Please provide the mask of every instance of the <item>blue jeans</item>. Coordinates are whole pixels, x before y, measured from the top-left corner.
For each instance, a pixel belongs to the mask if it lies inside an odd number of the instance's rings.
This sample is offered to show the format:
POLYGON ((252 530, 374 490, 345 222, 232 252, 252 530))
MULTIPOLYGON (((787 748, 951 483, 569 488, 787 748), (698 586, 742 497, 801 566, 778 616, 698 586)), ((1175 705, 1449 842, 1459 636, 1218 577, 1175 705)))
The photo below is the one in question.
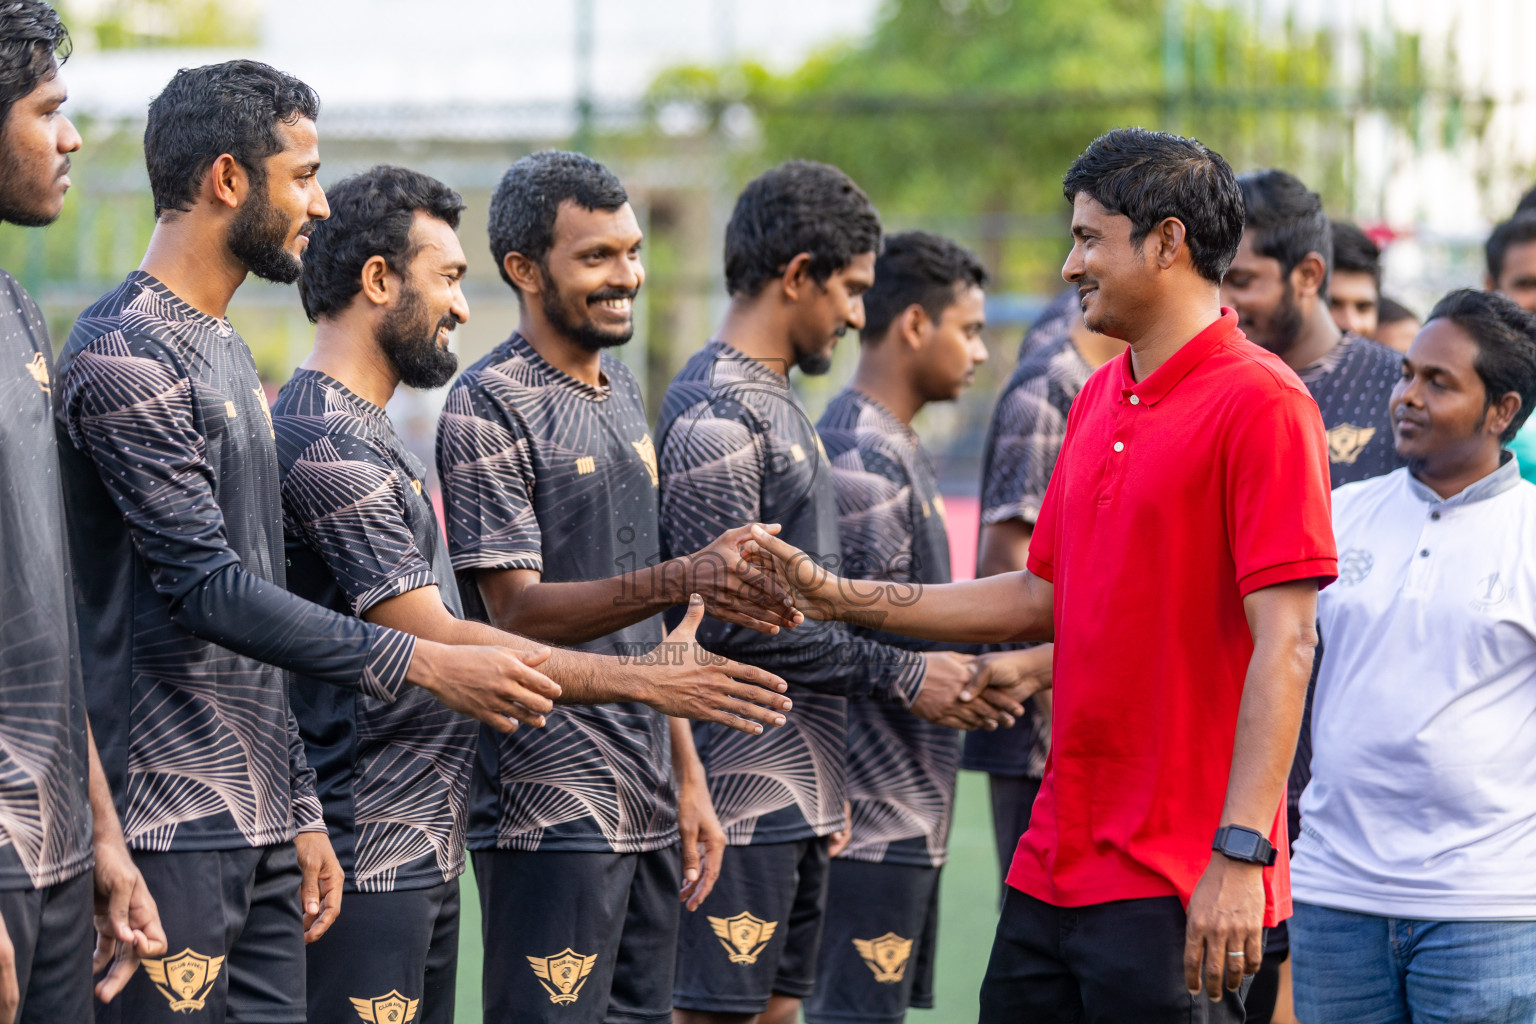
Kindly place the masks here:
POLYGON ((1536 921, 1420 921, 1343 911, 1297 902, 1289 927, 1297 1018, 1307 1024, 1533 1024, 1536 1020, 1536 921))

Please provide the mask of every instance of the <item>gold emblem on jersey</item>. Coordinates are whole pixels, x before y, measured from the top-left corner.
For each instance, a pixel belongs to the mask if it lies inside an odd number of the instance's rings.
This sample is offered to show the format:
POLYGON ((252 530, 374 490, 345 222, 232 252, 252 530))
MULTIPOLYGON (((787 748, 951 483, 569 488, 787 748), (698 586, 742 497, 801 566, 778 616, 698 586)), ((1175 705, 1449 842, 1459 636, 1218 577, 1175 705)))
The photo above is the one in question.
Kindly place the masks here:
POLYGON ((26 368, 43 393, 51 394, 50 380, 46 361, 41 352, 35 353, 31 360, 26 363, 26 368))
POLYGON ((155 960, 147 959, 142 962, 148 977, 169 1001, 171 1011, 188 1013, 203 1009, 207 996, 220 972, 225 957, 207 957, 187 948, 176 956, 155 960))
POLYGON ((762 920, 747 912, 743 912, 730 918, 708 917, 710 925, 729 955, 729 960, 734 963, 754 964, 761 953, 776 931, 777 923, 762 920))
POLYGON ((1330 462, 1348 464, 1353 464, 1377 431, 1375 427, 1360 427, 1347 423, 1341 423, 1326 432, 1330 462))
POLYGON ((266 401, 265 395, 262 389, 258 387, 253 389, 259 408, 265 417, 268 424, 270 434, 275 440, 275 429, 271 413, 266 401))
POLYGON ((651 437, 647 434, 641 441, 630 442, 648 471, 653 487, 659 486, 659 478, 656 451, 651 437))
POLYGON ((526 957, 542 986, 549 994, 551 1002, 558 1005, 575 1003, 586 979, 595 965, 597 955, 584 956, 575 952, 570 947, 550 957, 526 957))
POLYGON ((899 983, 903 978, 914 940, 904 939, 891 931, 877 938, 868 940, 858 939, 851 940, 859 954, 875 975, 875 981, 883 983, 899 983))
POLYGON ((578 475, 586 475, 595 472, 595 457, 591 456, 584 456, 575 459, 575 467, 578 475))
POLYGON ((410 999, 393 990, 385 995, 372 998, 349 997, 352 1004, 361 1019, 369 1024, 407 1024, 415 1018, 420 1000, 410 999))
POLYGON ((226 400, 225 404, 225 411, 227 418, 232 419, 238 418, 238 411, 234 401, 226 400))
POLYGON ((423 490, 421 481, 416 479, 411 479, 411 485, 413 490, 416 495, 421 495, 423 490))

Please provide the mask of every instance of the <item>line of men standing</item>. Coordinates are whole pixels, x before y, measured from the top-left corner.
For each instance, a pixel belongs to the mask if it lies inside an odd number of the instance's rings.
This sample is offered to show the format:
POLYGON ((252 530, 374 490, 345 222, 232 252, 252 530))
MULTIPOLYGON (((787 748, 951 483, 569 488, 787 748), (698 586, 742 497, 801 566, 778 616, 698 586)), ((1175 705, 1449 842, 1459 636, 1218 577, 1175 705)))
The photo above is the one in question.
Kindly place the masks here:
MULTIPOLYGON (((442 386, 457 369, 448 340, 467 316, 457 194, 424 174, 381 166, 320 192, 316 96, 302 83, 255 61, 181 71, 151 107, 145 145, 158 222, 143 264, 79 318, 55 372, 37 311, 10 280, 20 381, 43 395, 9 484, 36 536, 6 535, 7 564, 41 566, 58 604, 52 635, 16 609, 17 641, 41 645, 7 685, 46 689, 6 753, 32 789, 6 827, 20 870, 4 912, 23 1020, 85 1020, 85 867, 94 856, 103 1020, 451 1020, 460 871, 473 853, 485 920, 487 1018, 640 1021, 895 1021, 928 999, 937 891, 958 763, 955 731, 1014 725, 1063 657, 1016 641, 1049 638, 1063 616, 1071 687, 1118 685, 1103 659, 1115 643, 1163 644, 1174 701, 1141 709, 1191 738, 1238 729, 1215 856, 1190 857, 1186 832, 1090 851, 1076 809, 1095 803, 1130 829, 1138 779, 1074 776, 1084 752, 1121 742, 1075 688, 1055 783, 1039 798, 1046 820, 1018 845, 983 1012, 1190 1009, 1165 954, 1185 942, 1184 983, 1206 988, 1213 1020, 1242 1013, 1241 979, 1260 970, 1259 925, 1283 921, 1289 899, 1283 869, 1261 873, 1293 841, 1264 819, 1291 756, 1314 594, 1335 572, 1318 487, 1392 469, 1401 452, 1420 451, 1437 518, 1455 513, 1418 413, 1382 422, 1450 373, 1459 345, 1525 345, 1532 327, 1500 306, 1452 295, 1430 317, 1467 335, 1432 339, 1403 360, 1335 326, 1325 301, 1330 231, 1316 196, 1281 171, 1241 177, 1192 140, 1129 130, 1098 139, 1067 176, 1077 244, 1066 268, 1085 316, 1020 366, 994 426, 982 560, 1001 580, 950 589, 941 497, 910 421, 926 402, 956 398, 981 358, 983 268, 953 242, 915 231, 885 239, 869 200, 835 168, 791 161, 744 190, 726 232, 727 319, 670 386, 653 440, 634 379, 605 349, 629 339, 643 240, 618 179, 580 154, 539 153, 512 166, 492 199, 492 250, 523 311, 521 328, 454 385, 438 436, 447 543, 411 456, 382 412, 397 385, 442 386), (1164 540, 1208 566, 1227 683, 1214 709, 1181 704, 1179 679, 1194 680, 1184 629, 1133 630, 1096 649, 1083 558, 1091 507, 1143 502, 1151 459, 1118 456, 1202 444, 1232 475, 1182 480, 1193 520, 1165 523, 1164 540), (269 412, 226 305, 248 273, 298 285, 317 343, 269 412), (822 373, 847 329, 861 331, 859 371, 813 428, 788 383, 790 369, 822 373), (1067 447, 1072 422, 1106 453, 1031 497, 1050 469, 997 452, 1067 447), (1108 363, 1088 413, 1073 413, 1073 360, 1108 363), (1258 427, 1215 398, 1236 374, 1257 400, 1258 427), (826 572, 887 583, 870 604, 826 572), (1232 551, 1214 555, 1199 515, 1231 532, 1232 551), (1045 950, 1084 918, 1090 947, 1045 950), (1212 191, 1210 209, 1178 207, 1194 188, 1212 191), (1130 975, 1107 970, 1117 935, 1130 975), (1135 174, 1154 186, 1138 200, 1124 190, 1135 174)), ((4 128, 15 149, 5 218, 41 224, 58 214, 78 136, 59 112, 62 27, 47 6, 22 0, 4 37, 25 76, 4 128)), ((1514 433, 1531 382, 1481 364, 1483 461, 1514 433)), ((1227 775, 1203 773, 1175 801, 1191 820, 1214 820, 1227 775)), ((1026 786, 993 785, 999 833, 1023 831, 1026 786)), ((1039 706, 1021 740, 1031 766, 1048 741, 1039 706)), ((1509 493, 1513 466, 1460 505, 1509 493)), ((1321 828, 1355 822, 1317 797, 1321 828)), ((1168 621, 1196 622, 1196 601, 1168 621)))
MULTIPOLYGON (((445 545, 417 463, 381 411, 397 385, 441 386, 457 368, 448 339, 466 318, 456 193, 422 174, 383 166, 320 191, 316 96, 304 83, 251 60, 181 71, 151 105, 144 143, 158 219, 142 265, 79 317, 56 369, 36 310, 12 284, 24 374, 45 435, 6 451, 58 453, 59 467, 7 483, 53 505, 14 518, 53 529, 53 543, 7 536, 19 563, 40 564, 58 592, 53 712, 67 716, 41 762, 85 785, 86 709, 101 726, 101 769, 93 771, 99 916, 102 1019, 451 1020, 458 920, 457 877, 473 851, 487 926, 487 1019, 668 1020, 673 1014, 794 1013, 811 988, 832 844, 845 842, 849 800, 870 801, 844 779, 842 739, 849 700, 873 702, 929 748, 936 733, 1012 724, 1021 705, 966 654, 912 651, 835 624, 804 628, 781 585, 741 556, 749 522, 772 517, 797 541, 838 557, 838 504, 827 454, 786 385, 790 365, 822 369, 843 332, 860 327, 882 232, 869 201, 834 168, 791 163, 745 192, 730 234, 732 315, 710 348, 686 413, 746 437, 746 452, 707 449, 712 426, 664 424, 662 444, 652 442, 634 380, 604 349, 628 339, 642 243, 621 184, 579 154, 542 153, 513 166, 497 191, 491 234, 501 273, 524 309, 521 330, 459 379, 445 411, 438 452, 448 522, 445 545), (298 286, 317 344, 270 410, 226 306, 248 273, 298 286), (700 939, 718 963, 682 958, 698 971, 673 986, 674 951, 700 939), (679 936, 678 901, 707 909, 679 936), (668 635, 657 613, 687 607, 668 635), (722 493, 708 479, 735 456, 722 493)), ((32 798, 41 852, 22 886, 44 910, 6 907, 24 1021, 90 1018, 82 942, 85 799, 51 783, 32 798)), ((7 219, 45 224, 61 207, 77 136, 59 110, 67 33, 43 3, 6 10, 9 55, 28 69, 7 134, 37 151, 10 181, 47 201, 7 219)), ((900 931, 930 935, 955 765, 941 754, 925 771, 914 822, 884 822, 859 847, 913 847, 903 918, 855 964, 885 981, 915 978, 900 931)), ((980 265, 952 244, 925 237, 940 249, 888 299, 919 351, 948 343, 949 398, 964 384, 979 346, 980 265), (943 320, 965 288, 965 323, 943 320)), ((943 516, 931 473, 920 500, 926 518, 943 516)), ((931 355, 904 370, 909 382, 933 367, 931 355)))

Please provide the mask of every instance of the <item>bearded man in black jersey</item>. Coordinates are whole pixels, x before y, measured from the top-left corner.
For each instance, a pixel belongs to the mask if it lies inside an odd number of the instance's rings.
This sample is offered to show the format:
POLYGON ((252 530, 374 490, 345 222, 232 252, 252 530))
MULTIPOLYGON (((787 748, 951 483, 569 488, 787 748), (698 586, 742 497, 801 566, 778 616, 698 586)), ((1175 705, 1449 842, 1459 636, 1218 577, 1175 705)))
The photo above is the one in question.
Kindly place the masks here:
MULTIPOLYGON (((83 1024, 91 1020, 91 936, 94 893, 97 932, 96 971, 112 965, 95 990, 104 1002, 121 990, 143 956, 162 956, 166 950, 157 908, 129 854, 88 726, 79 661, 52 410, 54 399, 51 346, 42 313, 16 280, 0 269, 0 538, 0 563, 7 568, 0 606, 0 773, 6 796, 0 803, 0 1023, 83 1024)), ((38 0, 17 0, 0 7, 0 220, 23 227, 43 227, 59 217, 70 182, 68 172, 81 138, 61 109, 68 95, 58 66, 69 53, 69 36, 55 11, 38 0)))
MULTIPOLYGON (((669 561, 660 561, 656 456, 637 380, 608 349, 631 339, 634 299, 644 281, 641 232, 623 186, 611 171, 582 154, 547 150, 513 163, 494 192, 488 234, 500 276, 517 292, 521 314, 518 330, 465 372, 451 390, 440 421, 437 452, 452 559, 470 618, 594 655, 649 655, 663 637, 662 610, 688 604, 689 612, 661 652, 674 685, 711 659, 691 643, 703 610, 768 633, 796 625, 797 617, 737 552, 746 530, 722 531, 669 561)), ((589 1024, 663 1024, 670 1015, 680 896, 694 910, 713 887, 724 842, 685 717, 710 721, 753 737, 785 722, 751 683, 777 676, 724 661, 741 683, 720 691, 716 703, 681 704, 674 689, 641 679, 590 687, 537 733, 483 737, 470 804, 469 839, 482 906, 485 959, 483 1002, 487 1019, 589 1024)))
POLYGON ((72 549, 85 570, 75 581, 87 702, 130 849, 159 903, 169 945, 98 1019, 172 1022, 195 1010, 204 1021, 257 1020, 279 1024, 305 1020, 304 944, 321 936, 339 911, 342 879, 286 692, 290 670, 388 706, 413 685, 501 730, 540 722, 560 688, 532 666, 547 656, 540 648, 448 647, 325 609, 284 590, 286 568, 274 431, 250 351, 225 316, 231 297, 249 273, 291 284, 299 275, 311 225, 329 214, 319 183, 318 98, 303 82, 251 60, 180 71, 150 107, 144 147, 157 220, 144 260, 121 285, 82 312, 63 351, 54 398, 72 549))
MULTIPOLYGON (((401 167, 381 166, 339 182, 328 194, 333 215, 315 228, 299 286, 306 311, 316 323, 315 347, 278 396, 273 411, 283 489, 290 585, 298 593, 341 612, 441 643, 529 646, 528 640, 466 618, 422 466, 403 444, 383 410, 398 385, 439 388, 458 368, 448 342, 470 311, 461 286, 468 264, 455 232, 464 203, 456 192, 428 176, 401 167)), ((294 687, 295 711, 346 877, 347 911, 329 933, 308 948, 309 1022, 353 1021, 365 1005, 379 1021, 395 1010, 424 1024, 452 1022, 459 914, 458 877, 464 867, 477 739, 490 752, 527 738, 576 758, 567 718, 603 709, 561 707, 542 728, 503 739, 421 694, 408 694, 388 707, 345 698, 325 683, 300 676, 294 687)), ((741 681, 769 682, 769 674, 709 660, 691 644, 691 623, 668 638, 678 657, 624 659, 558 648, 541 667, 562 686, 559 703, 581 705, 636 699, 649 703, 644 712, 696 717, 737 705, 736 694, 756 692, 759 701, 777 708, 784 702, 776 693, 741 681)), ((512 922, 487 916, 488 932, 529 936, 539 924, 531 914, 512 922)), ((600 979, 612 970, 611 960, 596 977, 578 979, 585 1006, 602 1006, 600 979)), ((675 911, 677 878, 671 877, 653 916, 675 911)), ((525 956, 499 973, 538 984, 525 956)), ((549 891, 571 882, 558 870, 531 881, 549 891)), ((572 785, 597 788, 599 780, 572 771, 572 785)), ((756 713, 770 726, 783 716, 760 706, 756 713)), ((481 871, 481 893, 494 888, 495 874, 481 871)), ((528 999, 516 1010, 519 1020, 533 1010, 528 999)), ((570 1006, 550 1003, 556 1013, 570 1016, 570 1006)), ((510 1014, 491 1005, 492 1020, 510 1014)), ((666 962, 646 966, 663 975, 666 962)))

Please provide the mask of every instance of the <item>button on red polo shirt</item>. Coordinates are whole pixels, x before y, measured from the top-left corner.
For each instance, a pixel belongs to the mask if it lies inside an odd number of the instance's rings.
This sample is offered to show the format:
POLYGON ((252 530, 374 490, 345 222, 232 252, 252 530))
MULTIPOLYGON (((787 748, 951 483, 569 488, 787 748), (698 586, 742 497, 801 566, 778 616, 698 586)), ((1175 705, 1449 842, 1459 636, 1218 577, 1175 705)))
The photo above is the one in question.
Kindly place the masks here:
MULTIPOLYGON (((1129 351, 1092 375, 1070 409, 1067 432, 1030 544, 1029 570, 1054 584, 1055 638, 1052 749, 1029 829, 1017 848, 1007 883, 1058 907, 1175 894, 1187 903, 1207 863, 1226 795, 1241 694, 1253 646, 1242 603, 1248 593, 1283 582, 1316 577, 1323 586, 1336 576, 1326 441, 1319 411, 1303 384, 1278 358, 1246 340, 1229 311, 1141 382, 1133 380, 1129 351)), ((1266 926, 1290 916, 1283 798, 1277 806, 1268 839, 1282 852, 1275 868, 1265 870, 1266 926)))

